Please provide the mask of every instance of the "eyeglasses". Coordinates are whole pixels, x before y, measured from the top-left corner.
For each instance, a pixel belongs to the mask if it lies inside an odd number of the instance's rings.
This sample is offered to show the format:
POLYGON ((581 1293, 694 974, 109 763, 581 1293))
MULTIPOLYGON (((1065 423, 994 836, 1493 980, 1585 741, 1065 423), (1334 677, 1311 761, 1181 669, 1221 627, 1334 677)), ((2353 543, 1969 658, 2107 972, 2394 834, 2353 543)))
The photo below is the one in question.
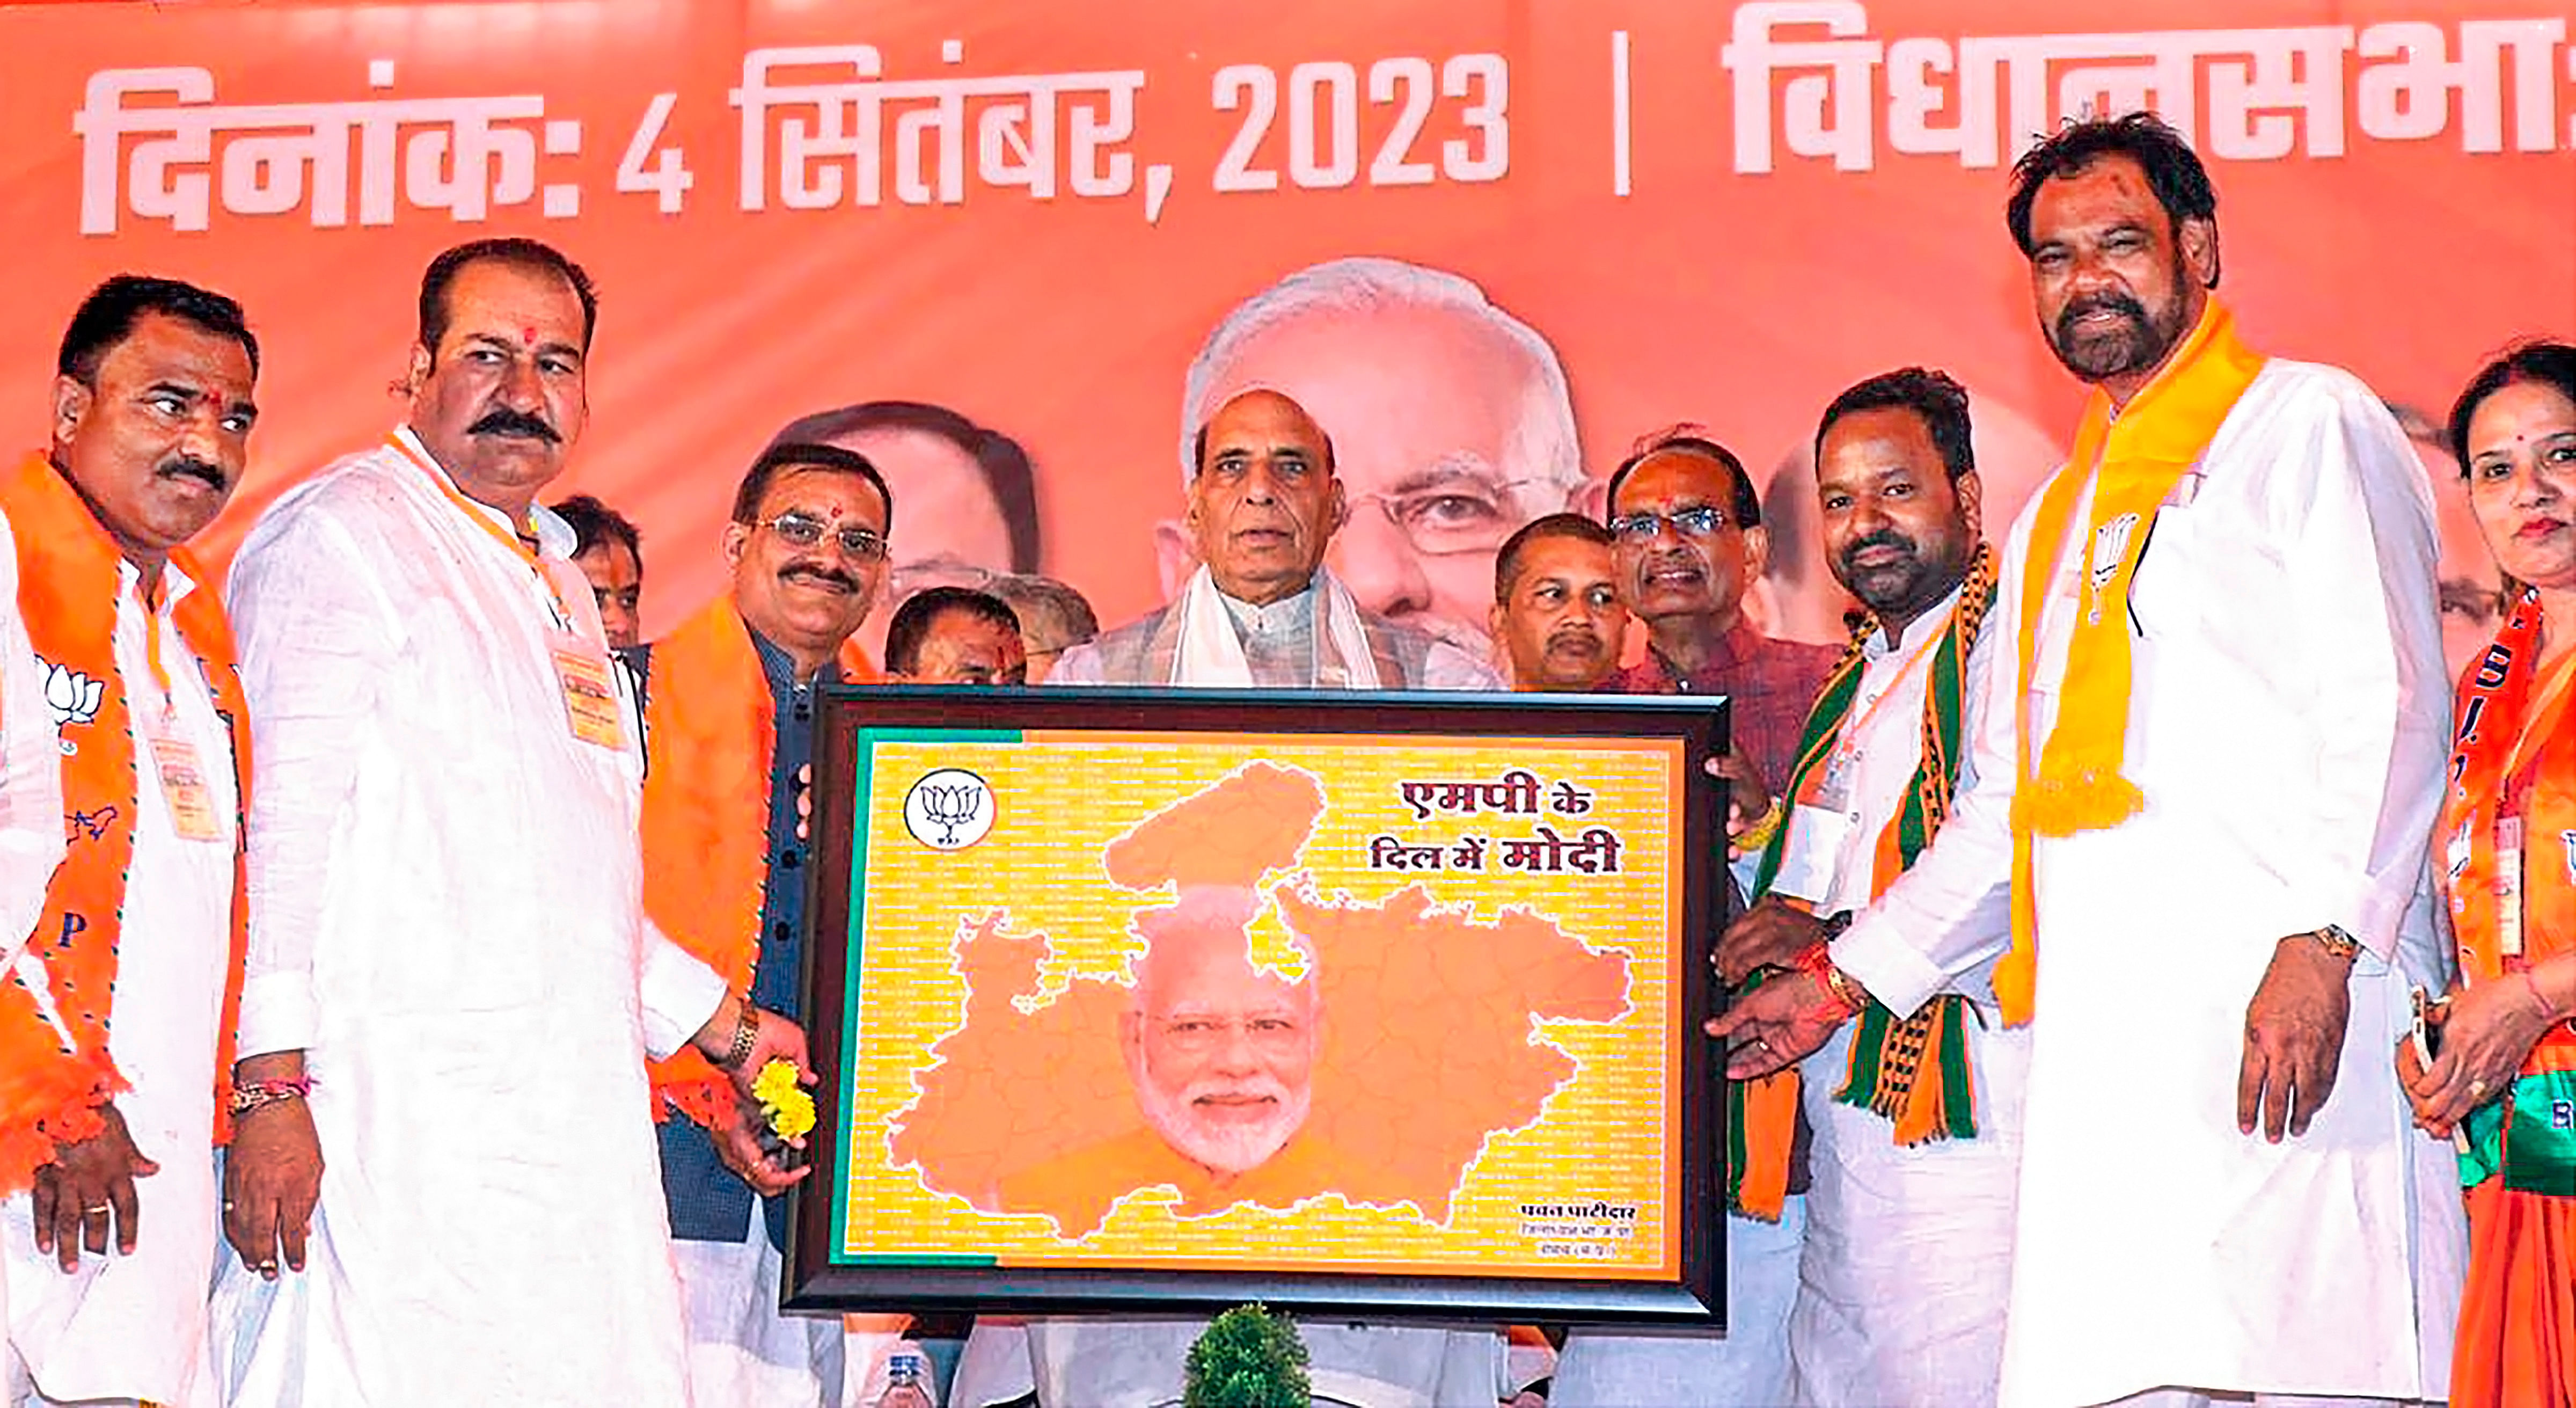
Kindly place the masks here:
POLYGON ((1454 473, 1403 492, 1354 495, 1348 500, 1354 508, 1367 506, 1381 510, 1418 552, 1430 557, 1494 551, 1526 518, 1517 509, 1514 492, 1526 486, 1549 482, 1535 477, 1498 482, 1471 474, 1454 473))
POLYGON ((1240 1032, 1256 1050, 1272 1053, 1294 1050, 1303 1040, 1304 1028, 1297 1020, 1283 1016, 1256 1016, 1236 1019, 1210 1016, 1186 1016, 1160 1019, 1156 1024, 1165 1043, 1178 1051, 1196 1055, 1216 1048, 1232 1033, 1240 1032))
POLYGON ((798 547, 811 547, 821 542, 828 533, 834 537, 842 553, 854 559, 869 561, 882 559, 888 554, 888 542, 884 535, 872 529, 855 524, 842 526, 835 531, 822 521, 800 513, 788 512, 757 526, 767 528, 788 544, 798 547))
POLYGON ((1670 523, 1682 537, 1701 538, 1712 536, 1727 526, 1731 520, 1726 511, 1714 506, 1701 505, 1684 508, 1670 514, 1642 511, 1609 519, 1606 526, 1615 537, 1636 544, 1648 543, 1658 537, 1663 526, 1670 523))

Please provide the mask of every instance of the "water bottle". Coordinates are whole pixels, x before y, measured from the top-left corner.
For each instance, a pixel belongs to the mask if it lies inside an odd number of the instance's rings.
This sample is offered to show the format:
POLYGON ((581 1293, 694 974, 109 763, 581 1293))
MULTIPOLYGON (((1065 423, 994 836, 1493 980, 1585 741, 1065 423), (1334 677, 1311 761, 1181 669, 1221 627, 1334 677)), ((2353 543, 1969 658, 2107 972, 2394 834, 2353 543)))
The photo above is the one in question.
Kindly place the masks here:
POLYGON ((875 1408, 934 1408, 934 1401, 926 1384, 926 1370, 924 1358, 916 1353, 902 1352, 889 1355, 886 1392, 876 1401, 875 1408))

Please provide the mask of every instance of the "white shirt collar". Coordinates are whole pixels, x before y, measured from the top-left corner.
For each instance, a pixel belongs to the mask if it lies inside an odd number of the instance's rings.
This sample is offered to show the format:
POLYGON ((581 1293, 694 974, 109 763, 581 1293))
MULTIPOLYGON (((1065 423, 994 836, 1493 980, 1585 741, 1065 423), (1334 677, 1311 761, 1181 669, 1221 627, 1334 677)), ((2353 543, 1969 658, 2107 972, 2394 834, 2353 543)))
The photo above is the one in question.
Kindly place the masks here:
MULTIPOLYGON (((463 493, 449 473, 407 423, 393 433, 422 463, 428 465, 468 506, 496 527, 516 535, 520 529, 502 512, 463 493)), ((538 541, 538 551, 543 557, 569 559, 577 546, 578 538, 573 528, 545 505, 531 501, 530 522, 538 541)))
POLYGON ((1221 588, 1216 591, 1241 637, 1245 638, 1272 637, 1294 633, 1308 627, 1312 623, 1318 593, 1311 582, 1304 591, 1264 606, 1248 603, 1227 595, 1221 588))
POLYGON ((1912 621, 1899 641, 1891 643, 1882 624, 1863 643, 1864 658, 1875 661, 1898 649, 1909 653, 1921 647, 1933 634, 1945 628, 1964 588, 1964 580, 1935 606, 1912 621))
MULTIPOLYGON (((165 560, 162 570, 161 597, 165 613, 175 610, 179 602, 197 587, 194 581, 173 561, 165 560)), ((141 599, 141 573, 133 563, 120 557, 119 564, 121 590, 134 595, 139 603, 141 599)))

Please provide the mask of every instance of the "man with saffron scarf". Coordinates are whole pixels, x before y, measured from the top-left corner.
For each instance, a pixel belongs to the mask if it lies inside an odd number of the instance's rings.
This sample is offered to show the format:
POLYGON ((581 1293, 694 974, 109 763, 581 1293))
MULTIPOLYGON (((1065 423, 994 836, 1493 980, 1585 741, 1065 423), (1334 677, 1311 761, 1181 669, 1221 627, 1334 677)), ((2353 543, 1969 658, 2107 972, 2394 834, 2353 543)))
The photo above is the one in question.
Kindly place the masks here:
MULTIPOLYGON (((655 924, 752 1004, 796 1020, 808 842, 797 834, 796 773, 810 763, 816 691, 832 684, 875 681, 877 672, 853 636, 882 594, 893 508, 886 481, 864 456, 832 445, 785 443, 764 450, 741 480, 722 542, 732 588, 667 637, 634 653, 646 680, 649 765, 642 798, 646 909, 655 924)), ((710 1135, 739 1123, 735 1086, 697 1053, 685 1051, 653 1068, 664 1189, 689 1331, 689 1375, 695 1403, 741 1408, 864 1408, 884 1390, 883 1359, 903 1328, 897 1317, 818 1317, 782 1315, 779 1305, 787 1188, 810 1171, 743 1159, 733 1144, 710 1135)))
POLYGON ((2213 294, 2221 266, 2214 193, 2187 143, 2152 115, 2073 123, 2018 165, 2007 221, 2029 260, 2039 322, 2061 362, 2094 387, 2070 460, 2014 526, 1988 630, 2007 651, 1989 673, 1969 788, 1920 860, 1830 945, 1829 960, 1766 987, 1713 1029, 1736 1038, 1730 1073, 1752 1075, 1817 1048, 1859 995, 1909 1016, 2011 931, 1994 983, 2005 1022, 2031 1025, 2032 1043, 2000 1401, 2009 1405, 2439 1399, 2446 1383, 2464 1251, 2448 1149, 2413 1130, 2390 1055, 2409 1027, 2409 985, 2442 983, 2425 865, 2446 734, 2432 503, 2404 436, 2377 397, 2346 372, 2252 353, 2213 294))
MULTIPOLYGON (((1824 412, 1814 446, 1824 553, 1837 581, 1872 613, 1811 711, 1798 758, 1771 813, 1737 844, 1751 851, 1755 904, 1721 940, 1718 967, 1730 985, 1821 963, 1827 942, 1912 862, 1941 824, 1956 789, 1973 778, 1963 753, 1976 728, 1983 684, 2001 648, 1986 628, 1995 588, 1991 554, 1980 540, 1982 484, 1975 468, 1967 392, 1948 376, 1910 367, 1846 389, 1824 412)), ((1799 1288, 1788 1326, 1792 1403, 1991 1404, 1995 1399, 2008 1282, 2027 1030, 2004 1027, 1994 1010, 1991 956, 1958 973, 1908 1020, 1873 1005, 1797 1070, 1813 1143, 1799 1288)), ((1755 1128, 1738 1137, 1785 1142, 1788 1130, 1755 1128)))
POLYGON ((244 941, 242 818, 249 768, 245 710, 228 620, 204 569, 182 547, 222 508, 244 473, 259 352, 233 300, 176 281, 120 275, 99 286, 77 311, 59 349, 50 454, 28 456, 0 481, 0 505, 14 531, 18 601, 46 683, 31 697, 14 670, 6 682, 10 714, 51 708, 60 726, 61 799, 53 821, 70 848, 48 883, 36 873, 42 915, 25 914, 13 887, 6 947, 26 941, 0 982, 0 1268, 9 1290, 0 1389, 6 1402, 213 1404, 204 1295, 215 1255, 216 1191, 210 1149, 220 1136, 244 941))
POLYGON ((649 1122, 645 1059, 694 1045, 745 1085, 770 1055, 802 1059, 802 1032, 747 1002, 645 920, 637 832, 644 761, 632 696, 618 684, 590 588, 570 559, 575 535, 535 501, 582 432, 596 299, 581 268, 541 242, 510 238, 461 244, 432 260, 421 286, 405 423, 378 448, 343 458, 273 504, 235 561, 232 596, 265 774, 249 828, 254 931, 240 1020, 243 1082, 312 1082, 309 1097, 280 1104, 299 1124, 258 1145, 247 1127, 226 1166, 227 1236, 241 1256, 215 1291, 234 1408, 422 1401, 675 1408, 688 1403, 682 1318, 649 1122))

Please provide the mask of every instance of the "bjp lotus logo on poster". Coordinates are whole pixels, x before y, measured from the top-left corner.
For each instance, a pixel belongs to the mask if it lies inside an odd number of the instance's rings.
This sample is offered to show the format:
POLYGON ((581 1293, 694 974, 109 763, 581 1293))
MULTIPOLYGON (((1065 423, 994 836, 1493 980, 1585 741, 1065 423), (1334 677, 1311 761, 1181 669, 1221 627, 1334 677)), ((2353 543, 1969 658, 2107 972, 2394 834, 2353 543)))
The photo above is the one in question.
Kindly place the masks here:
POLYGON ((903 815, 908 834, 924 845, 939 851, 961 850, 975 844, 989 834, 995 819, 996 806, 993 791, 983 778, 967 770, 942 768, 926 774, 914 784, 906 798, 903 815))

